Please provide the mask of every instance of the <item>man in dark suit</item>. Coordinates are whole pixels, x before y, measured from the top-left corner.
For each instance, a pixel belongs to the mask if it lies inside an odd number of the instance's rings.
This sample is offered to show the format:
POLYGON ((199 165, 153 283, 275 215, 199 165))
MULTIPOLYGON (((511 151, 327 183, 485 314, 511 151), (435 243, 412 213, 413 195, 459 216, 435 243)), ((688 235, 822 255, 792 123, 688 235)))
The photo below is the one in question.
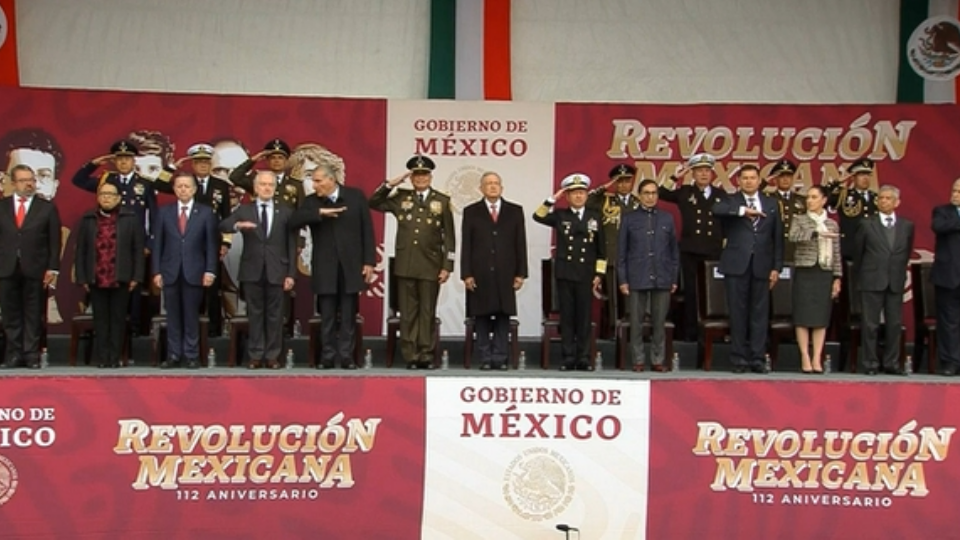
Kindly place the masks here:
POLYGON ((936 291, 937 343, 938 364, 944 376, 954 376, 960 368, 960 178, 952 184, 950 203, 934 208, 932 215, 932 229, 936 236, 935 247, 935 257, 930 277, 936 291))
MULTIPOLYGON (((100 184, 111 183, 118 187, 121 197, 121 206, 132 208, 144 229, 145 239, 144 258, 148 257, 153 247, 153 239, 151 227, 157 213, 157 201, 152 182, 138 175, 135 171, 135 158, 138 153, 137 146, 125 140, 114 143, 111 147, 111 153, 94 159, 79 169, 72 179, 72 183, 81 189, 95 194, 100 184), (111 161, 116 171, 105 171, 99 175, 94 174, 98 168, 111 161)), ((137 285, 131 293, 130 310, 130 326, 132 334, 137 335, 141 329, 141 319, 142 285, 137 285)))
POLYGON ((151 263, 154 285, 161 289, 166 307, 167 333, 167 358, 161 364, 161 368, 178 367, 184 358, 189 369, 199 368, 199 316, 203 295, 203 288, 214 285, 220 238, 217 228, 218 222, 211 208, 195 201, 196 184, 193 176, 185 173, 177 173, 172 179, 177 202, 163 207, 158 212, 154 228, 155 244, 151 263))
POLYGON ((5 253, 0 259, 0 305, 6 342, 6 354, 0 368, 6 368, 27 366, 33 369, 40 369, 39 347, 46 304, 45 290, 56 278, 59 271, 61 236, 61 222, 57 208, 50 202, 36 195, 37 184, 34 171, 27 165, 15 165, 10 172, 14 193, 0 204, 0 248, 5 253))
POLYGON ((713 214, 722 221, 727 242, 720 257, 719 270, 724 276, 727 302, 730 316, 731 344, 731 358, 735 373, 744 373, 748 369, 759 374, 766 374, 765 359, 770 307, 770 291, 776 283, 783 266, 783 227, 777 202, 760 192, 759 170, 754 164, 742 165, 739 175, 739 192, 724 198, 713 207, 713 214))
POLYGON ((590 180, 585 174, 574 173, 562 180, 560 189, 536 210, 533 219, 539 223, 552 227, 556 234, 556 245, 553 266, 560 312, 561 345, 562 355, 561 371, 577 370, 592 371, 594 367, 589 356, 589 340, 592 310, 592 292, 599 290, 606 270, 604 230, 601 225, 602 216, 597 212, 585 207, 590 180), (561 196, 566 196, 569 203, 569 208, 555 210, 554 205, 561 196))
POLYGON ((829 184, 828 206, 838 212, 841 235, 841 252, 844 260, 853 260, 855 249, 855 237, 861 222, 876 216, 878 210, 877 201, 878 194, 870 188, 873 178, 875 164, 870 158, 864 158, 853 162, 846 176, 829 184), (848 180, 853 177, 853 186, 848 186, 848 180))
POLYGON ((132 209, 120 206, 120 196, 118 188, 109 182, 99 186, 97 208, 84 214, 77 230, 75 258, 76 281, 89 293, 94 316, 93 325, 99 368, 118 368, 120 364, 130 293, 145 273, 143 252, 144 240, 144 231, 132 209))
POLYGON ((239 265, 239 279, 246 303, 250 327, 247 348, 249 369, 257 369, 264 365, 272 370, 281 368, 283 310, 284 292, 292 290, 295 283, 296 259, 296 233, 289 230, 289 224, 294 212, 292 208, 275 202, 276 176, 270 171, 260 171, 254 181, 255 200, 238 208, 220 224, 220 231, 225 234, 235 232, 242 236, 243 249, 239 265))
POLYGON ((378 188, 369 199, 370 209, 395 215, 397 222, 395 266, 392 270, 397 279, 397 296, 400 314, 400 348, 408 369, 432 369, 435 350, 436 308, 440 288, 447 280, 453 269, 455 257, 455 230, 450 197, 431 187, 435 163, 429 157, 417 155, 410 158, 406 164, 408 172, 387 181, 378 188), (408 177, 413 189, 397 187, 408 177))
POLYGON ((484 198, 464 208, 461 233, 461 274, 466 290, 466 316, 473 317, 482 370, 508 370, 508 336, 511 316, 517 314, 516 293, 522 286, 528 274, 525 222, 522 206, 502 199, 502 181, 498 173, 488 172, 481 175, 480 186, 484 198))
POLYGON ((719 259, 722 248, 722 233, 720 220, 714 218, 711 208, 727 195, 720 187, 712 185, 715 179, 715 157, 702 153, 691 156, 686 165, 669 178, 658 190, 658 199, 678 205, 681 220, 680 259, 684 308, 682 334, 686 341, 698 341, 698 302, 697 279, 698 271, 705 261, 719 259), (694 178, 694 184, 675 186, 681 183, 688 169, 694 178))
POLYGON ((903 374, 899 366, 899 354, 901 335, 903 295, 905 290, 907 268, 913 248, 914 236, 914 226, 912 222, 895 214, 895 210, 899 205, 899 189, 886 184, 879 189, 876 200, 878 214, 874 217, 863 220, 856 234, 853 253, 854 269, 861 295, 862 316, 861 346, 862 364, 867 375, 876 375, 881 367, 878 362, 877 337, 881 314, 885 322, 885 342, 882 369, 887 374, 903 374))
POLYGON ((374 278, 376 256, 371 215, 364 193, 358 189, 340 185, 336 182, 333 169, 321 163, 313 173, 312 181, 315 193, 307 198, 294 215, 289 226, 296 230, 308 225, 312 236, 311 284, 313 292, 317 295, 321 320, 322 359, 317 365, 318 369, 331 369, 338 360, 343 369, 357 369, 354 361, 355 329, 359 295, 374 278))
MULTIPOLYGON (((190 162, 197 188, 195 196, 196 201, 213 209, 218 220, 222 221, 230 215, 230 197, 231 185, 225 180, 211 175, 214 147, 206 143, 196 143, 187 150, 187 155, 179 159, 167 170, 167 174, 161 174, 153 184, 157 192, 174 194, 173 187, 170 181, 170 175, 176 172, 186 161, 190 162)), ((221 265, 217 264, 217 284, 205 289, 205 299, 206 313, 209 318, 209 336, 219 336, 222 332, 222 310, 220 285, 224 282, 221 278, 221 265)), ((232 233, 222 233, 219 255, 222 261, 229 250, 232 239, 232 233)))
MULTIPOLYGON (((618 237, 620 225, 625 215, 641 206, 639 199, 633 191, 636 169, 633 165, 621 164, 612 168, 608 175, 610 181, 590 191, 588 195, 587 207, 600 212, 603 218, 604 235, 606 240, 605 253, 608 261, 617 261, 618 237), (610 187, 615 187, 611 192, 610 187)), ((614 264, 609 264, 604 279, 603 288, 606 299, 601 319, 602 335, 606 337, 613 335, 618 315, 619 294, 616 268, 614 264)))

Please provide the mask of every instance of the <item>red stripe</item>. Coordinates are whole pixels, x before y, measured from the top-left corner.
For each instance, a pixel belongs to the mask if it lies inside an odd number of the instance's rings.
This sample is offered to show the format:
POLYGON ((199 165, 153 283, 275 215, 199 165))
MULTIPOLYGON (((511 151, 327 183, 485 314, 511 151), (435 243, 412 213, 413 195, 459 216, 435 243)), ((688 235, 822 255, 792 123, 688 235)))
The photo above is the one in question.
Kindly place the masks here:
POLYGON ((483 68, 484 72, 484 95, 486 100, 512 100, 511 65, 511 57, 510 53, 511 45, 510 20, 511 0, 484 0, 483 68))
POLYGON ((16 21, 15 0, 0 0, 0 6, 6 19, 4 26, 6 33, 6 37, 0 48, 0 86, 20 86, 18 62, 16 30, 16 21))

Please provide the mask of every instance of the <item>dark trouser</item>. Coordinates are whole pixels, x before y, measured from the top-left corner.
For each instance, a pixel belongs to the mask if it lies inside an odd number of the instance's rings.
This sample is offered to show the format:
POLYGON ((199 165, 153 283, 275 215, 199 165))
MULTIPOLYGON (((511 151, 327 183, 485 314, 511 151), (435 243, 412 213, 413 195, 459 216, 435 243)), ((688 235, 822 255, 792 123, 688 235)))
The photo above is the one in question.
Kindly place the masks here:
MULTIPOLYGON (((608 268, 603 280, 604 294, 607 298, 603 307, 604 319, 604 325, 603 332, 605 337, 609 337, 614 335, 618 316, 618 303, 623 300, 619 291, 618 281, 616 273, 616 265, 611 263, 608 268)), ((629 309, 629 302, 624 304, 625 312, 629 309)))
POLYGON ((585 366, 589 365, 589 341, 591 318, 592 282, 581 282, 558 279, 556 283, 557 289, 560 314, 561 346, 563 364, 568 367, 572 367, 578 364, 585 366))
POLYGON ((126 321, 130 296, 128 285, 124 283, 116 287, 110 288, 90 287, 89 291, 93 317, 94 335, 98 361, 99 365, 118 365, 119 363, 125 337, 126 321))
POLYGON ((644 314, 650 313, 651 335, 651 356, 653 365, 663 365, 665 350, 665 324, 670 302, 670 292, 666 290, 650 290, 631 290, 627 302, 630 324, 630 342, 631 358, 634 365, 646 365, 646 358, 642 336, 644 314))
POLYGON ((894 370, 899 368, 899 359, 901 335, 903 293, 894 293, 888 289, 884 291, 861 291, 862 322, 861 337, 861 363, 864 369, 878 369, 877 337, 881 313, 883 313, 885 330, 885 339, 883 361, 882 365, 884 369, 894 370))
POLYGON ((181 274, 173 285, 164 284, 163 291, 167 314, 167 354, 168 358, 199 360, 199 317, 203 294, 203 287, 187 283, 181 274))
POLYGON ((321 317, 321 363, 327 367, 332 367, 339 360, 340 366, 345 367, 353 363, 355 343, 356 319, 358 308, 358 293, 345 293, 344 272, 342 266, 338 265, 337 294, 330 294, 318 295, 319 312, 321 317))
POLYGON ((249 332, 247 346, 248 362, 275 361, 280 361, 283 343, 283 330, 282 323, 285 294, 282 285, 269 284, 265 278, 254 282, 244 282, 242 286, 246 302, 247 314, 249 322, 249 332))
POLYGON ((699 333, 698 324, 698 271, 703 262, 709 260, 708 256, 684 252, 680 253, 680 261, 683 284, 683 299, 684 303, 683 322, 683 340, 697 342, 699 333))
POLYGON ((960 287, 951 288, 935 287, 936 294, 937 348, 937 362, 941 370, 949 368, 955 369, 960 368, 960 287))
POLYGON ((398 295, 397 295, 400 313, 400 347, 403 358, 408 363, 425 363, 432 362, 436 345, 434 342, 436 307, 439 290, 439 282, 436 278, 430 280, 401 277, 397 276, 398 295))
POLYGON ((42 280, 30 278, 23 275, 18 261, 13 274, 8 277, 0 279, 0 312, 2 316, 6 342, 5 364, 12 366, 23 364, 33 364, 39 362, 39 346, 42 333, 43 317, 46 307, 46 298, 42 280))
MULTIPOLYGON (((749 269, 745 275, 733 276, 728 274, 724 276, 727 303, 730 315, 731 361, 735 366, 744 366, 763 367, 768 334, 770 302, 769 276, 755 277, 749 269)), ((752 261, 748 265, 748 270, 752 265, 752 261)))
POLYGON ((223 316, 221 296, 221 288, 222 283, 221 279, 222 273, 219 263, 216 267, 216 278, 213 285, 204 289, 204 297, 205 311, 209 321, 209 326, 208 331, 210 336, 220 336, 222 333, 222 326, 223 316))
POLYGON ((138 283, 129 295, 129 327, 131 332, 138 335, 142 332, 142 308, 144 288, 143 284, 147 284, 147 291, 149 291, 149 284, 154 276, 150 275, 151 261, 150 256, 145 256, 145 272, 142 279, 137 279, 138 283))
POLYGON ((475 329, 477 336, 477 349, 482 363, 488 363, 495 367, 507 363, 509 357, 508 352, 508 337, 510 325, 510 315, 500 313, 492 315, 481 315, 475 317, 475 329))

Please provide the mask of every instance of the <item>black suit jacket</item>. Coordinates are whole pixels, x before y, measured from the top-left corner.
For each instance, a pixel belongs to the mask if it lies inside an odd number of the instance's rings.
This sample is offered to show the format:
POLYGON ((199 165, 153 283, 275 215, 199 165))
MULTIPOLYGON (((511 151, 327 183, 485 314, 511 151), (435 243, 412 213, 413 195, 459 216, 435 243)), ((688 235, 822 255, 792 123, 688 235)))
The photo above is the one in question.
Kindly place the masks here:
POLYGON ((99 167, 92 163, 87 163, 73 176, 72 183, 79 188, 95 194, 100 185, 105 182, 115 184, 121 196, 121 204, 133 210, 144 227, 146 248, 153 250, 153 236, 152 225, 157 216, 158 208, 156 194, 152 182, 141 177, 136 172, 131 173, 131 179, 125 186, 121 181, 120 175, 116 172, 111 171, 105 172, 98 176, 91 175, 99 167))
POLYGON ((265 270, 267 282, 273 285, 282 285, 285 278, 294 278, 296 269, 296 255, 297 235, 288 228, 294 211, 286 205, 274 203, 272 219, 269 235, 265 238, 260 226, 260 209, 255 201, 238 207, 228 218, 221 222, 219 228, 222 233, 243 234, 243 247, 239 269, 239 282, 256 282, 261 279, 265 270), (256 228, 235 232, 235 224, 239 221, 248 221, 259 224, 256 228))
POLYGON ((901 293, 905 290, 906 274, 914 243, 914 223, 897 215, 894 226, 896 239, 891 247, 886 235, 885 227, 881 221, 882 216, 879 212, 876 216, 863 220, 855 236, 853 259, 858 278, 858 287, 864 291, 883 291, 889 288, 892 293, 901 293))
POLYGON ((960 284, 960 213, 957 206, 949 204, 935 207, 932 213, 931 227, 936 236, 935 243, 935 257, 931 272, 931 281, 936 287, 957 288, 960 284))
POLYGON ((358 189, 340 185, 336 202, 332 203, 326 198, 314 194, 307 197, 291 218, 290 227, 296 230, 308 225, 312 236, 311 282, 313 292, 318 295, 328 295, 340 293, 358 293, 366 289, 362 273, 363 265, 376 266, 376 255, 371 215, 366 196, 358 189), (333 218, 320 218, 321 207, 346 207, 345 211, 333 218), (343 269, 344 290, 338 290, 338 267, 343 269))
MULTIPOLYGON (((135 213, 128 208, 120 207, 117 220, 115 267, 115 280, 120 283, 141 282, 145 272, 145 260, 143 253, 145 239, 143 230, 135 213)), ((96 271, 97 253, 96 240, 98 228, 98 210, 92 210, 83 215, 77 232, 74 259, 77 285, 96 285, 96 271)))
POLYGON ((181 274, 188 285, 202 286, 204 274, 215 274, 219 261, 218 253, 219 234, 217 230, 218 222, 210 207, 193 202, 185 233, 181 234, 179 230, 179 202, 174 202, 159 209, 155 224, 155 248, 151 254, 151 275, 161 274, 165 288, 177 283, 181 274))
POLYGON ((719 269, 722 274, 737 276, 752 273, 753 278, 764 279, 768 278, 772 270, 782 271, 783 261, 783 224, 781 220, 777 201, 759 192, 756 194, 765 217, 760 218, 755 231, 750 217, 740 216, 740 208, 747 206, 746 199, 742 191, 722 198, 713 208, 713 214, 723 221, 726 244, 721 255, 719 269))
POLYGON ((21 228, 16 227, 16 211, 17 197, 14 195, 0 201, 0 250, 4 251, 0 257, 0 278, 10 277, 16 272, 18 259, 23 274, 28 278, 42 280, 46 271, 59 271, 61 242, 61 221, 56 205, 34 194, 21 228))
POLYGON ((721 255, 723 232, 721 228, 721 221, 713 216, 712 211, 713 206, 729 195, 724 190, 716 186, 712 186, 709 198, 705 197, 704 191, 693 185, 684 185, 672 190, 661 186, 658 191, 659 199, 676 204, 679 210, 681 219, 681 235, 679 246, 681 252, 716 258, 721 255))
MULTIPOLYGON (((199 177, 193 175, 198 189, 193 200, 212 208, 218 219, 223 220, 230 216, 230 184, 225 180, 211 175, 207 177, 206 189, 201 191, 199 177)), ((173 186, 168 178, 164 179, 159 178, 153 184, 156 191, 160 193, 174 194, 173 186)), ((223 238, 224 244, 229 244, 230 235, 226 234, 223 238)))
POLYGON ((554 257, 554 275, 556 279, 580 282, 589 282, 598 276, 602 277, 606 272, 605 237, 600 213, 585 207, 582 219, 578 219, 571 209, 565 208, 549 212, 549 207, 546 203, 539 207, 533 217, 536 222, 555 228, 556 238, 556 245, 554 257))
POLYGON ((501 198, 498 204, 498 220, 493 222, 486 198, 466 207, 463 212, 460 261, 462 278, 473 277, 478 287, 476 291, 466 291, 466 312, 468 316, 499 314, 515 315, 517 311, 516 298, 513 282, 515 277, 527 278, 528 272, 525 218, 522 207, 501 198))

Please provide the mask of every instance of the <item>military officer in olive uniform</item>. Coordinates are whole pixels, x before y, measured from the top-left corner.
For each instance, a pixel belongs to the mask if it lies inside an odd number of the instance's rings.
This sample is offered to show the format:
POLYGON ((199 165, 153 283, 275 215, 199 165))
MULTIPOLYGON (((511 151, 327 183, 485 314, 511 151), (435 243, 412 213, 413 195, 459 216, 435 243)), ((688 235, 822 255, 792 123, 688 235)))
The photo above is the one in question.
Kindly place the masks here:
POLYGON ((393 272, 396 277, 398 306, 400 313, 400 350, 408 369, 432 369, 435 349, 437 345, 434 341, 436 308, 440 285, 446 282, 453 269, 455 253, 455 228, 448 195, 431 188, 432 174, 436 164, 428 157, 417 155, 406 162, 407 173, 386 181, 373 194, 369 202, 372 209, 394 215, 397 220, 396 249, 393 272), (408 177, 414 189, 396 187, 408 177))
POLYGON ((794 185, 797 166, 789 160, 783 159, 776 163, 771 171, 771 175, 775 182, 773 189, 768 191, 767 195, 777 201, 783 225, 784 243, 784 265, 792 265, 796 243, 788 241, 790 225, 793 217, 806 212, 806 199, 794 185))
MULTIPOLYGON (((611 169, 608 176, 610 181, 589 192, 586 206, 597 211, 602 215, 604 234, 606 242, 605 251, 607 260, 616 260, 619 228, 623 215, 636 209, 640 204, 639 198, 633 191, 636 168, 628 164, 620 164, 611 169), (607 191, 611 186, 615 187, 614 191, 607 191)), ((610 338, 613 334, 618 312, 619 293, 615 265, 609 265, 603 283, 603 289, 606 297, 605 308, 602 312, 601 325, 603 335, 610 338)))
MULTIPOLYGON (((112 145, 109 154, 98 157, 83 165, 72 178, 72 183, 80 189, 93 193, 97 193, 99 186, 104 183, 110 183, 116 186, 121 196, 121 205, 130 209, 135 213, 145 232, 144 257, 146 259, 153 247, 153 238, 151 230, 151 222, 156 217, 157 207, 156 194, 151 182, 135 173, 135 156, 139 154, 137 147, 129 141, 121 140, 112 145), (104 171, 99 176, 95 174, 98 168, 111 161, 115 171, 104 171)), ((148 276, 144 275, 137 280, 138 284, 130 293, 130 330, 133 335, 141 334, 141 310, 143 289, 140 283, 148 282, 148 276)), ((149 269, 149 262, 145 260, 144 268, 149 269)))
POLYGON ((723 245, 721 222, 712 215, 713 206, 728 195, 720 188, 713 185, 715 157, 701 152, 690 157, 685 167, 681 168, 658 188, 659 199, 677 205, 681 216, 680 261, 684 300, 683 327, 683 340, 688 341, 698 341, 698 304, 697 281, 698 270, 706 260, 719 260, 723 245), (688 170, 692 172, 694 184, 677 186, 688 170))
POLYGON ((254 164, 263 159, 267 160, 268 169, 277 176, 277 187, 274 197, 274 201, 279 204, 283 204, 295 209, 301 204, 305 196, 302 180, 295 178, 287 172, 287 160, 291 152, 289 145, 278 137, 270 141, 265 145, 263 150, 241 163, 230 175, 230 181, 235 185, 242 188, 254 197, 254 181, 255 175, 254 164))
MULTIPOLYGON (((212 208, 219 221, 226 219, 231 214, 230 205, 230 195, 231 187, 228 181, 211 175, 212 167, 213 146, 207 143, 196 143, 187 150, 187 155, 179 159, 171 166, 165 167, 165 173, 160 174, 154 184, 155 191, 163 193, 175 194, 170 180, 172 176, 186 161, 190 161, 197 189, 194 197, 195 201, 212 208)), ((209 333, 211 337, 220 336, 222 332, 222 323, 221 286, 226 281, 222 279, 222 265, 218 264, 214 286, 204 288, 204 302, 209 320, 209 333)), ((233 235, 229 233, 222 233, 219 255, 221 262, 230 248, 233 235)))
POLYGON ((559 305, 562 356, 561 371, 577 370, 592 371, 594 367, 589 356, 589 342, 592 307, 592 292, 599 290, 607 269, 605 250, 606 245, 601 213, 586 206, 590 177, 580 173, 575 173, 563 178, 559 190, 538 207, 533 216, 534 221, 555 229, 556 243, 553 268, 559 305), (558 199, 566 196, 570 207, 557 210, 554 206, 558 199))
POLYGON ((829 196, 827 205, 838 213, 841 236, 841 253, 844 260, 852 260, 855 249, 854 238, 861 222, 876 215, 878 211, 876 205, 877 193, 870 188, 875 165, 871 159, 864 158, 853 163, 847 176, 828 185, 829 196), (853 187, 848 187, 845 181, 853 175, 853 187))

